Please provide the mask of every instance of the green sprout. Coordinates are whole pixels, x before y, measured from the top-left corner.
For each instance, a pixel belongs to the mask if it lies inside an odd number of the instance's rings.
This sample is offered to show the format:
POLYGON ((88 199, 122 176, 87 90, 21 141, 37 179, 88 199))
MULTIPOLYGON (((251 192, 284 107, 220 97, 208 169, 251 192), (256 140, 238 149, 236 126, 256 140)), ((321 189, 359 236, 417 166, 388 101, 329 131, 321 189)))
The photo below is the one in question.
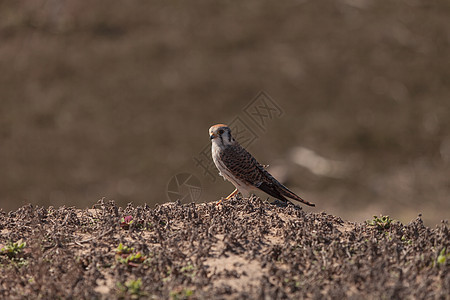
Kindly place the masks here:
POLYGON ((196 269, 195 268, 190 262, 189 264, 183 267, 182 267, 180 271, 183 272, 190 273, 188 272, 192 272, 196 269))
POLYGON ((401 240, 403 242, 404 242, 409 245, 412 245, 412 240, 410 239, 406 239, 408 238, 404 235, 402 235, 401 240))
POLYGON ((118 257, 118 262, 132 266, 136 266, 136 264, 139 264, 145 261, 146 258, 139 252, 135 254, 130 254, 125 257, 118 257))
POLYGON ((122 217, 120 220, 120 226, 125 229, 129 229, 129 228, 134 221, 133 222, 133 217, 129 215, 128 216, 122 217))
POLYGON ((188 263, 188 264, 180 269, 181 272, 188 276, 192 278, 196 275, 196 270, 195 266, 190 263, 188 263))
POLYGON ((383 230, 388 229, 390 228, 393 221, 389 216, 384 216, 380 215, 380 217, 376 216, 372 217, 375 219, 366 221, 367 225, 376 227, 379 230, 383 230))
POLYGON ((192 289, 184 288, 182 289, 175 290, 170 292, 170 297, 172 300, 189 299, 194 295, 194 291, 192 289))
POLYGON ((123 254, 129 254, 133 252, 134 250, 134 248, 133 247, 129 247, 120 243, 118 247, 117 247, 115 251, 117 252, 115 253, 120 255, 123 254))
POLYGON ((122 294, 127 294, 129 295, 131 299, 137 299, 143 296, 146 296, 147 294, 141 290, 142 286, 142 281, 140 278, 136 280, 129 280, 123 284, 119 282, 117 283, 117 287, 122 294))
POLYGON ((12 259, 18 256, 26 246, 26 242, 22 242, 22 240, 20 240, 16 242, 8 242, 5 246, 0 249, 0 254, 6 255, 11 259, 12 259))
POLYGON ((296 278, 284 278, 283 282, 288 285, 292 285, 296 287, 297 288, 299 288, 301 286, 301 282, 296 280, 294 279, 296 278))
POLYGON ((449 261, 450 259, 450 253, 447 253, 446 248, 445 246, 440 252, 436 260, 436 264, 439 265, 445 265, 448 259, 449 261))
POLYGON ((143 263, 147 258, 143 256, 141 252, 134 253, 135 249, 136 248, 126 246, 121 243, 120 243, 118 247, 116 249, 116 260, 120 263, 125 264, 131 266, 136 266, 139 264, 143 263))

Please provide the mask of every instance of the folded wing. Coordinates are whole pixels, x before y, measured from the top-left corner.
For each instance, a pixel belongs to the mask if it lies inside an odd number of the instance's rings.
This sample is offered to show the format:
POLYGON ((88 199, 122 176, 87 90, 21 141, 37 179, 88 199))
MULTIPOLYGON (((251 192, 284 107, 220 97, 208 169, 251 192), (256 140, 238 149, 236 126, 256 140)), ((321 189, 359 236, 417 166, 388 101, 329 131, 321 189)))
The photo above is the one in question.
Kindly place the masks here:
POLYGON ((291 191, 275 179, 270 173, 266 171, 262 165, 258 163, 254 157, 247 151, 237 143, 236 144, 228 147, 221 152, 220 156, 223 163, 228 170, 238 179, 263 191, 271 196, 283 201, 289 201, 287 198, 295 200, 310 206, 316 206, 313 204, 303 199, 291 191))

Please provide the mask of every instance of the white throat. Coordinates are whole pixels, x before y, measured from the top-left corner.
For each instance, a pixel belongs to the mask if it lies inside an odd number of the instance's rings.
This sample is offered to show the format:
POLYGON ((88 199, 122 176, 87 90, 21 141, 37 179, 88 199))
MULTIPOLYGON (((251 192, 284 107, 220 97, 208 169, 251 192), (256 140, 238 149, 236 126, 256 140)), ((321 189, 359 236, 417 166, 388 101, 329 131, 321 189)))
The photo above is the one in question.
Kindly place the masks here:
POLYGON ((227 146, 219 139, 221 138, 216 138, 212 140, 212 150, 213 152, 221 150, 222 150, 227 146))
POLYGON ((213 148, 222 149, 226 148, 226 147, 231 145, 235 142, 234 138, 232 138, 230 134, 225 132, 225 133, 220 136, 217 137, 212 140, 212 146, 213 148))

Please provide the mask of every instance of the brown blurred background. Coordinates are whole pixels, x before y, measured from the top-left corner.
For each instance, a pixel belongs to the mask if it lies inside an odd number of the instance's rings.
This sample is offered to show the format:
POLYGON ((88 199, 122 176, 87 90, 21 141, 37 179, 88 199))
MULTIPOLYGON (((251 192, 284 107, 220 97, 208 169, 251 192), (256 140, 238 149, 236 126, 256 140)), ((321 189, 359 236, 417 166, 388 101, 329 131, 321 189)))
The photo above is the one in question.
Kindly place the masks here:
POLYGON ((370 219, 375 214, 385 214, 407 223, 421 212, 428 225, 433 226, 450 216, 450 1, 371 1, 367 0, 289 1, 282 4, 272 1, 251 0, 240 3, 225 1, 135 1, 17 0, 0 2, 0 208, 7 211, 28 203, 43 205, 88 207, 104 196, 124 205, 128 202, 154 204, 168 201, 168 183, 179 172, 193 174, 201 184, 200 202, 217 200, 233 190, 232 184, 205 176, 194 160, 209 142, 207 130, 211 124, 239 119, 257 136, 248 148, 262 164, 270 164, 271 169, 285 184, 317 206, 313 211, 326 211, 352 221, 370 219), (263 90, 280 109, 280 113, 267 118, 261 129, 244 108, 258 109, 258 93, 263 90))

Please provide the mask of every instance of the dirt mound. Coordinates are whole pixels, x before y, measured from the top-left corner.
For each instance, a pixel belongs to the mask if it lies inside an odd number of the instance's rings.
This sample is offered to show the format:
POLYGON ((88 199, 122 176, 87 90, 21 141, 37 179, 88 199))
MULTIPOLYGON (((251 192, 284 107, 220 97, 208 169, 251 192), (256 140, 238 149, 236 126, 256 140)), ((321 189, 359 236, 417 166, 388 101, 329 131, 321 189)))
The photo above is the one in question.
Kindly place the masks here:
POLYGON ((188 204, 170 203, 152 208, 144 206, 120 208, 113 202, 100 201, 93 209, 55 208, 25 206, 12 213, 0 212, 0 297, 7 298, 41 297, 46 298, 171 298, 176 299, 191 298, 314 298, 426 298, 445 299, 450 294, 449 257, 449 233, 447 221, 432 230, 424 226, 420 217, 405 226, 388 218, 376 218, 370 223, 359 224, 346 222, 332 215, 307 213, 291 205, 284 207, 271 204, 256 198, 225 201, 220 207, 213 204, 188 204))

